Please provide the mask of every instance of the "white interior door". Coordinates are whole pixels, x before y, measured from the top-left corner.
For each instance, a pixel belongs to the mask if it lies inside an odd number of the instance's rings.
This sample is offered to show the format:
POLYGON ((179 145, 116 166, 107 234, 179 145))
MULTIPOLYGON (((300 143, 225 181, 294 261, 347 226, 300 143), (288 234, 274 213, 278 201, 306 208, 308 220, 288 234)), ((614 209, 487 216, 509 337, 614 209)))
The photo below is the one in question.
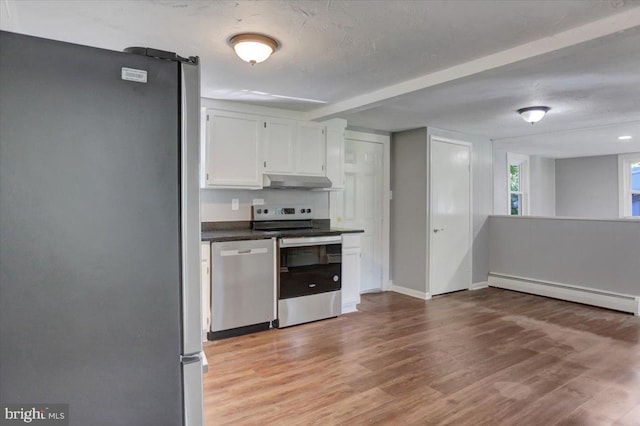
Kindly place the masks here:
POLYGON ((471 183, 470 176, 471 146, 467 144, 431 139, 430 180, 430 237, 429 264, 430 294, 435 295, 469 288, 471 283, 471 183))
POLYGON ((383 144, 356 140, 345 139, 345 182, 344 189, 341 193, 343 206, 343 221, 340 226, 347 228, 365 229, 361 242, 361 282, 360 293, 364 292, 382 289, 382 229, 383 207, 382 201, 383 191, 383 162, 384 148, 383 144))

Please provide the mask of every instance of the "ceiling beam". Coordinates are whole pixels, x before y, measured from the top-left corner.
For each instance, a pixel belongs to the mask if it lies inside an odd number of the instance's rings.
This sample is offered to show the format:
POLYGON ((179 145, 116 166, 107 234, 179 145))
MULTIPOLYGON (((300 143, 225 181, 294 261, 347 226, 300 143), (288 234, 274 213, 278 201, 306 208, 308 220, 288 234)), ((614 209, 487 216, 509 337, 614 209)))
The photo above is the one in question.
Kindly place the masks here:
POLYGON ((631 10, 624 12, 537 40, 432 73, 389 86, 364 94, 318 108, 307 113, 307 118, 311 120, 322 120, 338 116, 342 113, 363 111, 372 108, 406 94, 496 68, 592 40, 636 27, 640 25, 640 6, 631 10))

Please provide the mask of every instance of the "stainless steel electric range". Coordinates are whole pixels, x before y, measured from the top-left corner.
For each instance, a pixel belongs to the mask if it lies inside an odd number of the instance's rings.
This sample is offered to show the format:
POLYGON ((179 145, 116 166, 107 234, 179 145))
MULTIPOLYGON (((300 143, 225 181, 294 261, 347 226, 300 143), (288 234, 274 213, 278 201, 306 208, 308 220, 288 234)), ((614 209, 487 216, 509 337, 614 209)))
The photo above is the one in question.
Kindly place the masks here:
POLYGON ((315 221, 313 209, 309 206, 254 206, 252 226, 254 230, 269 231, 278 231, 280 236, 278 240, 277 263, 279 269, 277 284, 277 318, 274 323, 279 328, 338 316, 341 312, 341 284, 342 238, 340 232, 331 230, 328 226, 328 221, 315 221))

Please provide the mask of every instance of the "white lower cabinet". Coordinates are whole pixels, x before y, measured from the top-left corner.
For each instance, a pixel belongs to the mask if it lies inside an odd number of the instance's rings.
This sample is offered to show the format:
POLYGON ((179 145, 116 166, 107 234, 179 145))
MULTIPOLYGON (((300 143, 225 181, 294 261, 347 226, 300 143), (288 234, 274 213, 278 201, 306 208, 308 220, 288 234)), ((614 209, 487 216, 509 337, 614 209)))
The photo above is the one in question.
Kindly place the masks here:
POLYGON ((211 247, 209 242, 201 242, 201 286, 202 308, 202 336, 203 341, 207 341, 207 334, 210 329, 211 319, 211 260, 211 247))
POLYGON ((361 262, 361 234, 356 233, 352 234, 342 234, 342 313, 355 312, 360 301, 361 262))

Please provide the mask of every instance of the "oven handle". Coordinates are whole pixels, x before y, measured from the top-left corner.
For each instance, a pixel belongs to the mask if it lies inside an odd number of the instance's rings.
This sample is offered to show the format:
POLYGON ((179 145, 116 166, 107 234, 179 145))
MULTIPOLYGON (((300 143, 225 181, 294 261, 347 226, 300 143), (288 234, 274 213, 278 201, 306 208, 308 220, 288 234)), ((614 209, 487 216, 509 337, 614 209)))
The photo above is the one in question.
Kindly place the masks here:
POLYGON ((342 242, 342 238, 340 234, 335 236, 306 237, 294 238, 279 238, 279 247, 282 248, 292 247, 311 246, 325 245, 332 244, 338 244, 342 242))

